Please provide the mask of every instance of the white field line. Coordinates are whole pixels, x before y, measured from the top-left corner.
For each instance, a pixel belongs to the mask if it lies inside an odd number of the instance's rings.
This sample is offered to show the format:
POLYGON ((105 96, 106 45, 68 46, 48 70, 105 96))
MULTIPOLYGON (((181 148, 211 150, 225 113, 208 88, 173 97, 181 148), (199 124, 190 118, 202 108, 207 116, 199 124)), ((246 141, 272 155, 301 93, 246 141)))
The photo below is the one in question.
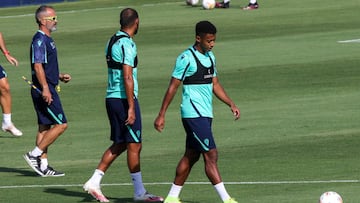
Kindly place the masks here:
MULTIPOLYGON (((102 8, 84 9, 75 10, 65 11, 60 11, 56 13, 80 13, 96 11, 109 10, 118 9, 128 7, 132 7, 130 6, 120 6, 116 7, 106 7, 102 8)), ((0 16, 0 19, 15 18, 23 17, 34 16, 34 13, 32 13, 30 14, 13 15, 9 16, 0 16)), ((147 7, 161 5, 167 5, 183 3, 185 2, 166 2, 164 3, 146 4, 142 5, 143 7, 147 7)))
MULTIPOLYGON (((225 185, 275 185, 296 184, 311 184, 332 183, 360 183, 360 180, 310 180, 308 181, 266 181, 244 182, 224 182, 225 185)), ((55 184, 51 185, 20 185, 4 186, 0 186, 0 189, 24 188, 39 188, 60 187, 81 187, 84 185, 82 184, 63 184, 65 185, 58 184, 55 184)), ((132 183, 113 183, 111 184, 101 184, 101 186, 132 186, 132 183)), ((144 185, 170 185, 173 183, 169 182, 155 182, 151 183, 144 183, 144 185)), ((211 183, 209 182, 187 182, 184 184, 193 185, 207 185, 211 183)))
POLYGON ((339 43, 360 43, 360 39, 350 39, 352 40, 348 40, 336 41, 339 43))

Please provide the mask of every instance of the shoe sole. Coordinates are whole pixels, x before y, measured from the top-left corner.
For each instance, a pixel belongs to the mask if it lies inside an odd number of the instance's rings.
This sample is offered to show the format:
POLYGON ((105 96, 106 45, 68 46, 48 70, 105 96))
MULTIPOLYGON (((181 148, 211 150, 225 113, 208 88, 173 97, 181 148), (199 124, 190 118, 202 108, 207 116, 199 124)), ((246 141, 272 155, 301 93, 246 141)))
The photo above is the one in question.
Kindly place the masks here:
POLYGON ((65 176, 65 174, 53 175, 46 175, 44 174, 40 176, 45 177, 60 177, 65 176))
POLYGON ((156 202, 161 203, 159 202, 163 203, 163 200, 159 200, 161 199, 157 200, 151 200, 147 199, 143 200, 135 200, 134 198, 134 202, 156 202))
POLYGON ((30 159, 29 160, 26 154, 24 155, 23 156, 23 157, 31 168, 39 175, 43 177, 44 175, 42 172, 32 165, 32 163, 30 159))
POLYGON ((90 189, 90 190, 87 191, 88 193, 89 194, 98 201, 101 202, 109 202, 109 201, 104 195, 103 197, 100 195, 95 191, 90 189), (103 199, 104 198, 106 199, 103 199))
POLYGON ((21 133, 17 134, 12 133, 11 130, 6 129, 2 128, 3 132, 7 132, 11 134, 16 137, 20 137, 24 134, 21 133))
POLYGON ((164 198, 160 197, 157 197, 155 200, 155 197, 152 199, 153 198, 141 199, 134 198, 134 202, 164 202, 164 198))
POLYGON ((84 188, 84 191, 91 195, 93 198, 100 202, 109 202, 109 200, 103 195, 98 194, 95 190, 91 189, 85 185, 84 184, 83 190, 84 188), (103 197, 104 198, 99 198, 99 197, 103 197))

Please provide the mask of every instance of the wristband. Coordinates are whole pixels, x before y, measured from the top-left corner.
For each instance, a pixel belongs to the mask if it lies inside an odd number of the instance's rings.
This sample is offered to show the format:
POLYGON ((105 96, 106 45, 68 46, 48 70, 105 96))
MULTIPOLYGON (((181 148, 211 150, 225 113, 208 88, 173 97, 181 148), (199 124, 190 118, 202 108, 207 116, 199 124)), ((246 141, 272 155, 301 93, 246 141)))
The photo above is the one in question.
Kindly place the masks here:
POLYGON ((6 55, 10 55, 10 53, 7 49, 7 51, 4 51, 3 53, 6 57, 6 55))

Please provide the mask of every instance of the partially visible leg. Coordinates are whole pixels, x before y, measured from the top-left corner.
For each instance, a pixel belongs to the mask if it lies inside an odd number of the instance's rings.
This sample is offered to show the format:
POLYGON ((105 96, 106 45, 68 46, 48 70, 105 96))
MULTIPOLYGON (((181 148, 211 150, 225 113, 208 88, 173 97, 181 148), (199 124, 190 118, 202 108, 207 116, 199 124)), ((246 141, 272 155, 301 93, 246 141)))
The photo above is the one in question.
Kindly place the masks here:
POLYGON ((140 155, 142 147, 142 143, 128 143, 127 148, 127 163, 130 175, 131 175, 132 180, 134 188, 134 197, 140 196, 145 194, 147 192, 146 191, 143 184, 141 172, 140 161, 140 155))
POLYGON ((190 149, 186 149, 186 150, 182 158, 179 162, 176 169, 176 175, 174 180, 174 184, 181 186, 183 186, 186 180, 189 175, 194 164, 199 160, 200 156, 200 152, 190 149))
POLYGON ((165 203, 178 203, 180 202, 179 197, 181 191, 184 184, 190 173, 192 168, 197 161, 199 160, 200 156, 200 152, 190 149, 186 149, 186 150, 183 156, 179 162, 176 169, 176 175, 173 183, 165 201, 165 203))
POLYGON ((205 166, 205 172, 208 178, 213 185, 223 202, 230 203, 238 203, 234 200, 233 200, 227 192, 223 183, 221 177, 217 164, 218 156, 218 152, 216 148, 214 148, 207 152, 203 153, 204 162, 205 166))
POLYGON ((3 114, 11 114, 11 103, 12 103, 11 99, 10 86, 6 77, 0 79, 0 92, 1 94, 0 101, 3 114))
POLYGON ((98 165, 97 169, 102 171, 105 173, 109 167, 110 167, 114 160, 126 150, 126 144, 115 144, 115 143, 111 145, 104 153, 99 164, 98 165))
POLYGON ((67 129, 67 123, 62 123, 64 124, 56 124, 51 128, 50 128, 46 125, 39 125, 39 132, 43 135, 39 136, 41 137, 41 140, 37 140, 37 145, 41 150, 46 151, 49 146, 54 142, 55 142, 58 137, 67 129), (46 133, 43 133, 42 129, 46 129, 43 131, 46 133))
POLYGON ((10 90, 10 86, 6 77, 4 77, 0 79, 0 100, 1 108, 3 113, 2 130, 5 131, 10 132, 12 135, 17 136, 21 136, 23 133, 15 127, 13 123, 12 124, 11 116, 12 100, 10 90))
POLYGON ((128 167, 132 180, 134 188, 134 199, 135 201, 156 202, 161 202, 163 201, 163 197, 154 195, 147 192, 147 191, 144 186, 142 178, 140 162, 140 155, 142 147, 142 143, 128 143, 127 148, 127 159, 128 167))
POLYGON ((126 144, 122 143, 121 144, 117 144, 113 143, 103 154, 103 155, 96 169, 90 179, 84 184, 83 188, 97 200, 101 202, 109 202, 109 201, 103 194, 100 188, 100 184, 104 174, 111 165, 116 158, 123 153, 126 149, 126 144))

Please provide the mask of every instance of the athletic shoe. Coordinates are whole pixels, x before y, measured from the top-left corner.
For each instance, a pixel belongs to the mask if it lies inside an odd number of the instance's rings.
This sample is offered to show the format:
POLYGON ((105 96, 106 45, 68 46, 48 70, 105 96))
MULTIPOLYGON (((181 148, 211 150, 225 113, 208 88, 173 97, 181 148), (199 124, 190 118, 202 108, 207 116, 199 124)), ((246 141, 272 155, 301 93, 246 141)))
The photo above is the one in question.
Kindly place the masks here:
POLYGON ((29 151, 28 153, 24 154, 23 156, 26 161, 31 168, 38 174, 42 176, 43 176, 43 174, 40 168, 40 156, 38 157, 32 156, 29 151))
POLYGON ((101 202, 109 202, 109 201, 103 194, 100 189, 100 186, 96 186, 92 185, 91 184, 88 180, 84 185, 83 188, 84 190, 98 201, 101 202))
POLYGON ((58 171, 54 170, 52 167, 48 166, 45 170, 42 171, 42 175, 40 176, 45 177, 58 177, 65 176, 65 173, 58 171))
POLYGON ((226 3, 222 2, 216 2, 215 7, 216 8, 229 8, 230 6, 230 1, 226 3))
POLYGON ((258 3, 254 3, 254 4, 249 3, 248 6, 241 8, 244 10, 254 10, 259 8, 259 7, 258 3))
POLYGON ((231 198, 229 199, 224 201, 224 203, 238 203, 238 202, 234 200, 236 199, 231 198))
POLYGON ((134 197, 134 201, 152 202, 163 202, 164 200, 164 198, 163 197, 154 195, 147 192, 141 196, 136 196, 134 197))
POLYGON ((2 130, 5 132, 9 132, 14 136, 18 137, 23 135, 23 134, 20 130, 15 127, 13 123, 12 123, 9 125, 8 125, 4 123, 2 123, 2 130))
POLYGON ((173 197, 167 196, 164 202, 165 203, 181 203, 180 199, 176 197, 173 197))

